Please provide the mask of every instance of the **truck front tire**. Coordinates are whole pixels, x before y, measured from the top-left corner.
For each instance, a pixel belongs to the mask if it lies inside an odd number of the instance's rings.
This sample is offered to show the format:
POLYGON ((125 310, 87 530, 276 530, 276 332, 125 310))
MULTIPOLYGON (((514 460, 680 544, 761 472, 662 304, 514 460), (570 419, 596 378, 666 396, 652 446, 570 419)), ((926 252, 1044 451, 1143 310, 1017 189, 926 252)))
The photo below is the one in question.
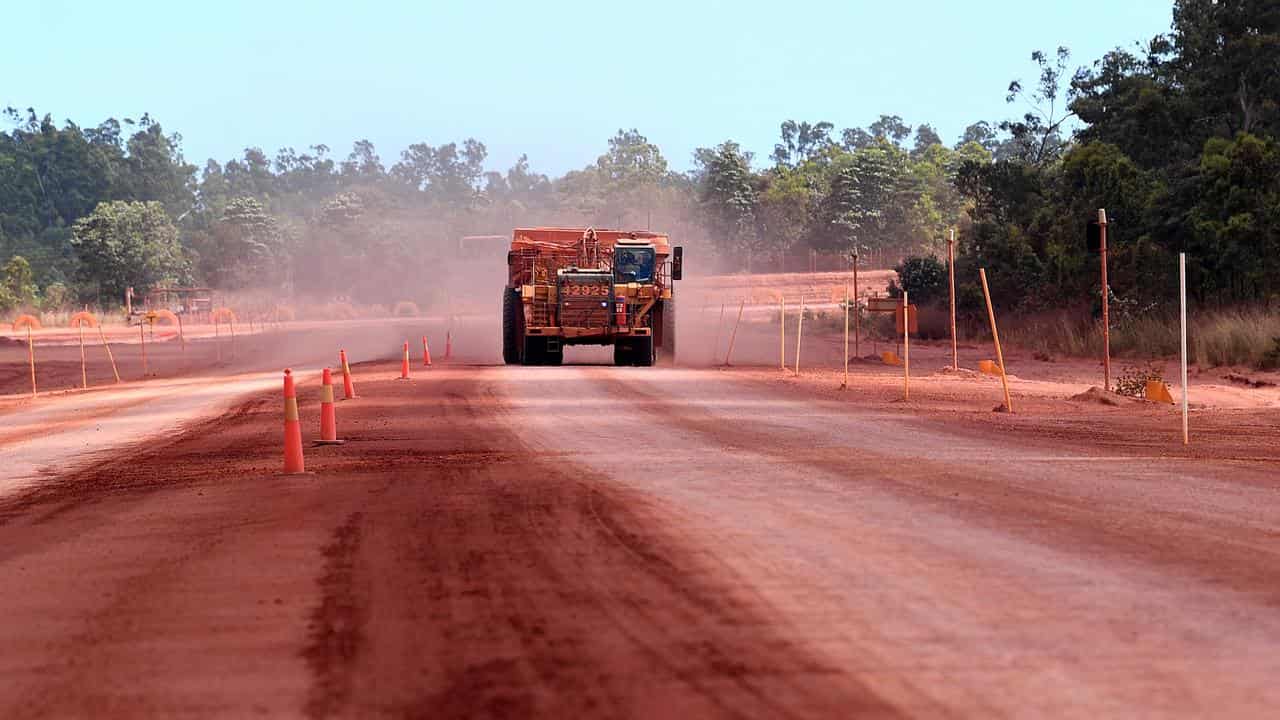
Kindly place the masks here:
POLYGON ((522 360, 522 330, 523 310, 517 290, 509 288, 504 288, 503 303, 503 359, 506 364, 520 364, 522 360))

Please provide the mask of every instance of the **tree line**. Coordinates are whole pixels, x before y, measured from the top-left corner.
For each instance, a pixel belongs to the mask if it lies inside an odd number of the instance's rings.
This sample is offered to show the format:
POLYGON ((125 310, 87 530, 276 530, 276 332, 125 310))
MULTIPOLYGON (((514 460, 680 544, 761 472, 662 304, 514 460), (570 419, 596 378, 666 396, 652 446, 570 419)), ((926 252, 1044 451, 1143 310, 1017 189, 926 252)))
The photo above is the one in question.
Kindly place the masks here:
POLYGON ((323 145, 267 153, 250 147, 239 157, 198 167, 183 158, 180 138, 148 115, 85 128, 30 111, 7 110, 11 130, 0 134, 0 306, 118 303, 126 286, 142 290, 159 283, 200 284, 384 303, 422 297, 422 278, 449 268, 463 234, 502 234, 521 224, 585 224, 665 229, 725 271, 769 269, 785 254, 812 249, 843 254, 880 252, 907 258, 901 280, 921 300, 937 293, 938 263, 949 231, 956 230, 961 304, 977 308, 976 267, 987 267, 998 303, 1019 310, 1082 305, 1098 295, 1098 278, 1084 242, 1085 224, 1101 206, 1110 215, 1111 289, 1122 307, 1141 308, 1172 295, 1177 252, 1188 251, 1192 292, 1201 303, 1270 302, 1280 293, 1280 6, 1265 0, 1175 0, 1170 31, 1077 68, 1066 48, 1031 54, 1032 80, 1011 82, 1005 93, 1014 118, 975 122, 949 143, 930 125, 887 114, 865 128, 842 128, 825 121, 784 121, 773 153, 759 159, 731 140, 695 151, 691 172, 672 172, 659 148, 636 130, 619 130, 594 163, 555 178, 534 171, 524 156, 503 173, 486 169, 487 148, 474 138, 440 145, 413 144, 388 166, 368 140, 358 140, 344 158, 323 145))

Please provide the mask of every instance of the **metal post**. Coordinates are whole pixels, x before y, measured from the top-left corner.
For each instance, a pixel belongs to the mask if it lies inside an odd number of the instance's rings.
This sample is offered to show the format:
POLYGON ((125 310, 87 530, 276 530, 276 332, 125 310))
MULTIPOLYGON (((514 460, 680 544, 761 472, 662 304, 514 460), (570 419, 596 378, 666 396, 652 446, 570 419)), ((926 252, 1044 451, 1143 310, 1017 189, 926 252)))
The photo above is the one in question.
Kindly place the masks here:
POLYGON ((1179 260, 1180 293, 1181 305, 1181 373, 1182 395, 1182 425, 1183 445, 1189 445, 1189 439, 1188 416, 1189 412, 1188 389, 1188 362, 1187 339, 1188 334, 1187 317, 1186 278, 1186 253, 1180 253, 1179 260))
POLYGON ((1109 295, 1107 249, 1107 219, 1105 209, 1098 209, 1098 221, 1100 229, 1101 280, 1103 337, 1104 353, 1104 390, 1110 391, 1110 381, 1111 373, 1110 369, 1109 320, 1109 295))
MULTIPOLYGON (((858 279, 858 264, 859 258, 856 249, 853 255, 853 301, 855 305, 859 302, 858 279)), ((860 357, 859 343, 860 329, 860 311, 855 308, 854 319, 854 354, 860 357)))
POLYGON ((955 230, 951 228, 948 243, 948 264, 950 307, 950 327, 953 370, 958 371, 958 355, 956 313, 955 272, 955 256, 954 252, 955 236, 955 230))
POLYGON ((1013 412, 1001 347, 992 303, 984 267, 980 271, 981 281, 988 312, 995 347, 1000 370, 1006 409, 1009 413, 1013 412))

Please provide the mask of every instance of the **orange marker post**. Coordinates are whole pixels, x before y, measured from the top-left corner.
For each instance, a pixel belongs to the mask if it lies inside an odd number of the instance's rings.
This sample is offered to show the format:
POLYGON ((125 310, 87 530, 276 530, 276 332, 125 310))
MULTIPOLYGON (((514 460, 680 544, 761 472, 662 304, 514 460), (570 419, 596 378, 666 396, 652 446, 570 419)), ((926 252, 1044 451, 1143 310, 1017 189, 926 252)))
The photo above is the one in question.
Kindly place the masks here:
POLYGON ((284 408, 285 412, 284 431, 284 460, 283 473, 288 474, 301 474, 305 472, 298 407, 294 382, 290 369, 284 369, 284 408))
POLYGON ((344 393, 344 400, 354 399, 356 397, 346 353, 344 349, 340 351, 340 364, 343 375, 344 393))
POLYGON ((1011 399, 998 331, 986 275, 985 268, 980 268, 980 277, 989 317, 999 367, 1003 390, 1005 411, 1013 413, 1011 399))
POLYGON ((409 344, 407 340, 403 344, 403 354, 402 359, 400 380, 406 380, 410 379, 409 374, 409 344))
POLYGON ((339 445, 346 442, 337 438, 336 429, 336 420, 335 399, 330 368, 324 368, 322 372, 322 387, 320 433, 320 439, 314 444, 319 445, 339 445))
POLYGON ((427 336, 422 336, 423 350, 423 366, 427 367, 431 366, 431 359, 427 336))

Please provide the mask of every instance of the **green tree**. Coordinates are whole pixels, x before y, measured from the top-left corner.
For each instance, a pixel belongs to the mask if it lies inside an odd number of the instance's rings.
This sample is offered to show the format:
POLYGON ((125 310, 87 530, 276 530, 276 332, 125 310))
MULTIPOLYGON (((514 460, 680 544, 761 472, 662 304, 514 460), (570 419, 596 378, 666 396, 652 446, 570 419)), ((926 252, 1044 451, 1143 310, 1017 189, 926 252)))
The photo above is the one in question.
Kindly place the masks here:
POLYGON ((1010 104, 1021 101, 1028 107, 1021 119, 1001 122, 1000 127, 1011 136, 1010 152, 1018 159, 1026 163, 1038 165, 1056 160, 1066 149, 1068 142, 1063 135, 1063 127, 1075 114, 1064 109, 1067 105, 1067 74, 1071 53, 1066 47, 1059 47, 1053 61, 1042 51, 1032 52, 1031 59, 1036 63, 1039 73, 1035 87, 1028 92, 1020 79, 1010 82, 1006 99, 1010 104))
POLYGON ((99 204, 92 213, 76 222, 73 242, 80 260, 79 271, 82 293, 100 301, 122 299, 126 287, 134 287, 136 292, 144 292, 161 281, 188 281, 189 263, 178 240, 178 232, 160 202, 135 202, 113 201, 99 204))
POLYGON ((278 285, 289 277, 290 257, 286 250, 285 237, 276 219, 268 213, 256 198, 240 197, 230 201, 208 235, 202 236, 195 248, 198 255, 198 266, 202 277, 214 286, 221 288, 262 288, 278 285))
POLYGON ((934 256, 912 256, 905 259, 898 265, 894 269, 898 277, 896 281, 891 281, 888 294, 893 297, 900 297, 904 288, 909 294, 909 299, 912 303, 921 307, 932 304, 946 297, 948 283, 945 264, 934 256))
POLYGON ((0 270, 0 310, 9 310, 15 307, 26 306, 31 306, 35 304, 38 289, 34 282, 31 267, 25 258, 19 255, 14 255, 0 270))
POLYGON ((751 249, 754 245, 757 198, 750 163, 750 156, 742 151, 737 143, 727 141, 711 149, 700 149, 695 156, 700 166, 698 190, 699 206, 708 227, 712 233, 712 241, 725 255, 738 257, 740 261, 734 266, 745 266, 745 255, 742 251, 751 249))

